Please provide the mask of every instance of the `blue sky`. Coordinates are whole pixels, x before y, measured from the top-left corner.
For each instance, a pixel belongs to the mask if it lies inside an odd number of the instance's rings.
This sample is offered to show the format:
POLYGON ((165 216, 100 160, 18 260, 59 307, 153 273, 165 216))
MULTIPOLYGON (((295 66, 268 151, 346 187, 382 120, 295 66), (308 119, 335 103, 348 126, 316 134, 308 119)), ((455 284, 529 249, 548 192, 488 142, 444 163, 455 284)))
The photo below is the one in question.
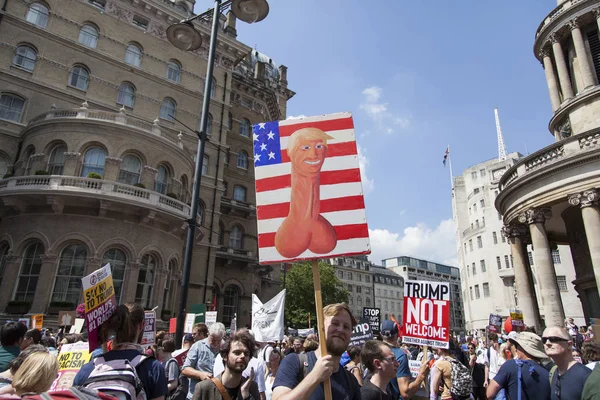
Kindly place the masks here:
MULTIPOLYGON (((344 111, 353 112, 363 168, 368 220, 371 231, 373 253, 371 260, 379 264, 382 258, 405 254, 441 262, 456 263, 456 246, 452 223, 449 170, 441 165, 444 151, 449 143, 455 176, 469 166, 498 156, 493 108, 498 107, 508 152, 533 152, 551 143, 553 139, 547 129, 551 109, 543 68, 533 55, 534 34, 539 24, 556 5, 555 0, 455 1, 440 0, 422 1, 394 0, 270 0, 270 16, 256 25, 238 24, 238 39, 270 56, 276 63, 288 66, 288 85, 298 93, 288 104, 288 116, 321 114, 344 111)), ((213 2, 197 0, 196 11, 207 9, 213 2)))

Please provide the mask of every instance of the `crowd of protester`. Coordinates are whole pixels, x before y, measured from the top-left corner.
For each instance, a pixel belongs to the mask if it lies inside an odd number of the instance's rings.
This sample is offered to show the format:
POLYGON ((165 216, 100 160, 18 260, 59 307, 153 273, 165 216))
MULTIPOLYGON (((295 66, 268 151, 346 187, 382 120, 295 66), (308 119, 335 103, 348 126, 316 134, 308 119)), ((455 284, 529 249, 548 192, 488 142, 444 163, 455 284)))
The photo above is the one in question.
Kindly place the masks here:
POLYGON ((356 320, 346 304, 332 304, 324 308, 325 355, 321 357, 321 349, 317 335, 312 334, 305 338, 286 336, 282 341, 262 343, 256 342, 252 331, 244 328, 230 333, 220 321, 211 325, 197 324, 178 347, 170 333, 157 332, 155 345, 145 348, 139 344, 144 324, 144 309, 137 304, 119 305, 114 313, 99 329, 101 347, 92 352, 91 361, 82 366, 67 392, 50 391, 59 371, 58 355, 62 345, 85 341, 85 335, 29 329, 20 322, 8 322, 0 329, 0 398, 47 398, 210 400, 215 399, 258 400, 325 399, 325 381, 329 380, 333 399, 395 400, 427 397, 431 400, 468 399, 505 399, 600 400, 600 346, 587 329, 579 329, 568 319, 563 327, 547 327, 540 336, 530 330, 502 335, 490 332, 486 338, 468 337, 461 340, 451 339, 447 348, 422 348, 403 343, 396 322, 383 320, 379 337, 360 346, 349 346, 356 320))

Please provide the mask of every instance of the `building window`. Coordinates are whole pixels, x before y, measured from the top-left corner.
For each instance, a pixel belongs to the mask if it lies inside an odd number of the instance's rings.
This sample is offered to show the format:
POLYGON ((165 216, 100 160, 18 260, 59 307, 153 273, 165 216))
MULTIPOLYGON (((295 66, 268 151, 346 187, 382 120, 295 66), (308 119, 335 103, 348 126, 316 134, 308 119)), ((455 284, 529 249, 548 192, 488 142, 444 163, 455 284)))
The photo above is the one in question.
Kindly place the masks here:
POLYGON ((223 314, 222 321, 226 326, 230 325, 231 321, 237 313, 239 298, 240 295, 239 290, 235 285, 230 285, 225 289, 222 310, 223 314))
POLYGON ((500 256, 498 256, 496 257, 497 265, 498 269, 500 270, 502 267, 501 260, 500 256))
POLYGON ((343 279, 343 271, 338 271, 338 272, 337 274, 339 279, 343 279))
POLYGON ((365 301, 365 305, 368 307, 372 306, 371 305, 371 301, 370 297, 366 297, 365 301))
POLYGON ((475 202, 472 207, 473 207, 473 211, 476 212, 477 210, 477 205, 475 202))
POLYGON ((381 308, 381 300, 377 300, 377 308, 381 308))
POLYGON ((88 88, 89 75, 89 71, 83 66, 77 65, 72 68, 70 73, 69 80, 69 85, 77 88, 81 90, 86 91, 88 88))
POLYGON ((483 283, 483 294, 485 298, 490 297, 489 283, 483 283))
POLYGON ((352 272, 347 272, 347 278, 348 280, 352 280, 353 278, 352 272))
POLYGON ((240 122, 240 135, 245 137, 249 137, 250 135, 250 122, 246 119, 242 119, 240 122))
POLYGON ((228 130, 232 130, 233 122, 233 116, 230 111, 228 114, 227 123, 227 128, 228 130))
POLYGON ((27 45, 21 45, 17 47, 13 60, 13 64, 28 71, 33 71, 37 58, 37 53, 35 49, 27 45))
POLYGON ((239 201, 245 202, 246 200, 246 188, 244 187, 239 185, 235 185, 234 187, 234 191, 233 196, 234 200, 239 201))
POLYGON ((140 160, 136 155, 129 154, 124 156, 121 163, 118 181, 130 185, 134 185, 138 183, 140 178, 141 168, 142 164, 140 160))
POLYGON ((480 260, 480 268, 482 273, 485 273, 486 271, 486 269, 485 260, 480 260))
POLYGON ((480 207, 483 209, 485 206, 485 201, 486 200, 482 199, 480 201, 480 207))
POLYGON ((566 280, 566 276, 557 276, 557 281, 559 290, 562 291, 568 291, 568 288, 566 280))
POLYGON ((558 249, 554 250, 553 249, 551 253, 552 255, 552 260, 554 264, 560 264, 561 262, 560 254, 558 249))
POLYGON ((26 17, 27 21, 40 27, 45 28, 47 25, 49 15, 49 11, 47 7, 40 3, 33 3, 29 8, 26 17))
POLYGON ((502 243, 505 243, 506 241, 506 239, 505 234, 504 236, 502 233, 501 238, 502 243))
POLYGON ((44 246, 38 241, 27 246, 23 254, 20 269, 18 281, 13 300, 20 301, 25 301, 32 302, 34 297, 38 281, 42 263, 41 256, 44 252, 44 246))
POLYGON ((476 228, 479 228, 480 227, 479 220, 480 219, 476 219, 475 224, 476 228))
POLYGON ((534 264, 534 260, 532 252, 528 251, 528 258, 530 266, 533 266, 534 264))
POLYGON ((99 147, 92 147, 86 151, 84 157, 81 177, 87 177, 91 173, 96 173, 102 176, 104 171, 105 160, 106 154, 105 150, 99 147))
POLYGON ((176 115, 176 103, 173 99, 169 98, 165 98, 162 102, 160 110, 160 118, 170 121, 173 121, 173 117, 177 116, 176 115))
POLYGON ((146 308, 152 308, 152 292, 153 290, 155 273, 157 265, 157 259, 152 255, 147 254, 142 257, 138 278, 135 298, 135 302, 146 308))
POLYGON ((17 96, 9 94, 2 94, 0 97, 0 119, 17 122, 21 121, 25 100, 17 96))
POLYGON ((209 113, 207 117, 207 124, 206 133, 209 137, 211 135, 212 131, 212 126, 213 118, 211 114, 209 113))
POLYGON ((386 299, 384 302, 385 306, 384 306, 385 308, 383 309, 387 310, 389 307, 389 303, 386 299))
POLYGON ((238 226, 234 226, 230 234, 229 239, 229 247, 235 249, 242 249, 243 247, 243 233, 240 227, 238 226))
POLYGON ((473 287, 470 287, 470 296, 471 300, 474 300, 473 289, 473 287))
POLYGON ((470 251, 473 251, 473 244, 472 239, 469 239, 469 247, 470 251))
POLYGON ((225 228, 223 223, 221 222, 219 222, 218 241, 218 243, 220 246, 224 246, 224 236, 225 228))
POLYGON ((92 48, 96 48, 99 35, 97 30, 93 25, 85 24, 81 29, 79 35, 79 42, 85 46, 92 48))
POLYGON ((477 271, 476 272, 476 267, 475 263, 472 263, 472 275, 476 275, 477 271))
POLYGON ((170 178, 170 173, 166 166, 162 165, 159 165, 155 179, 155 186, 154 190, 162 194, 167 194, 168 183, 170 178))
POLYGON ((142 49, 136 45, 134 44, 129 44, 126 49, 125 60, 126 63, 134 66, 139 67, 141 66, 142 53, 142 49))
POLYGON ((177 267, 176 261, 172 259, 168 266, 167 274, 164 287, 163 294, 163 300, 162 309, 163 311, 171 309, 171 305, 170 296, 172 282, 171 277, 173 273, 177 267))
POLYGON ((114 248, 108 250, 104 253, 103 258, 101 265, 105 265, 110 262, 112 276, 116 299, 117 304, 121 304, 122 292, 124 287, 123 282, 126 264, 127 261, 125 253, 119 249, 114 248))
POLYGON ((479 285, 475 285, 475 295, 476 299, 479 299, 480 298, 480 294, 479 285))
POLYGON ((482 238, 481 236, 477 236, 477 242, 478 248, 482 248, 483 246, 482 242, 482 238))
POLYGON ((347 286, 347 290, 350 292, 353 292, 353 286, 352 284, 348 284, 347 286))
POLYGON ((63 145, 58 145, 53 148, 50 154, 48 165, 48 173, 51 175, 62 175, 64 167, 64 159, 65 161, 64 153, 67 152, 67 147, 63 145))
POLYGON ((81 279, 84 275, 87 259, 87 249, 85 245, 81 244, 71 244, 62 251, 59 262, 58 269, 55 280, 53 293, 51 298, 51 302, 61 302, 70 303, 76 307, 79 302, 81 294, 81 279))
POLYGON ((181 65, 176 61, 172 60, 167 63, 167 76, 166 74, 167 79, 174 82, 179 83, 181 78, 181 65))
POLYGON ((135 88, 133 85, 127 82, 122 82, 118 90, 117 104, 131 108, 134 106, 135 88))
POLYGON ((509 256, 507 255, 504 256, 505 260, 505 266, 507 270, 508 268, 509 270, 510 266, 509 256))
POLYGON ((208 174, 209 166, 209 157, 208 155, 204 155, 203 158, 203 160, 201 172, 202 176, 204 176, 208 174))
POLYGON ((103 11, 105 7, 106 3, 106 0, 88 0, 88 3, 103 11))
POLYGON ((467 251, 467 244, 465 241, 464 246, 464 250, 466 254, 467 251))
POLYGON ((475 179, 473 180, 477 179, 477 171, 472 171, 471 175, 472 179, 475 179))
POLYGON ((358 281, 361 282, 362 282, 362 275, 361 274, 357 274, 358 281))
POLYGON ((368 275, 365 276, 365 281, 366 283, 370 283, 370 276, 368 275))
POLYGON ((361 286, 358 286, 357 284, 356 291, 357 293, 361 293, 361 286))
POLYGON ((493 240, 493 244, 498 244, 497 232, 496 234, 495 230, 493 233, 492 231, 493 240))
POLYGON ((144 30, 146 30, 148 26, 148 20, 144 18, 137 15, 134 15, 133 20, 132 18, 132 23, 136 26, 144 30))
POLYGON ((25 152, 24 159, 26 162, 25 172, 24 175, 27 176, 31 175, 32 163, 31 157, 35 152, 35 148, 32 146, 28 146, 28 147, 25 152))
POLYGON ((479 172, 481 178, 482 176, 482 178, 486 176, 486 172, 485 169, 481 169, 479 172))
POLYGON ((248 154, 243 150, 239 152, 237 158, 237 167, 243 169, 247 169, 248 167, 248 154))

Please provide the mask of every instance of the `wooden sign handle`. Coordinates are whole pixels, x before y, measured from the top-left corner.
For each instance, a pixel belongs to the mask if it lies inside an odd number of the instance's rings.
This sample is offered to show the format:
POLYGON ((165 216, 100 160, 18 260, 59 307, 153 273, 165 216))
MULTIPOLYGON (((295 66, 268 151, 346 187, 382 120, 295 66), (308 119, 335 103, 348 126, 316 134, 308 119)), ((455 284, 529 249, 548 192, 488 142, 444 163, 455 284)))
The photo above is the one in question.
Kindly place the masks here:
MULTIPOLYGON (((322 298, 321 290, 320 273, 318 265, 318 260, 312 260, 312 266, 313 278, 315 293, 315 301, 317 317, 317 325, 319 341, 320 354, 321 358, 327 355, 325 331, 324 328, 324 320, 322 298)), ((326 400, 332 400, 331 382, 329 378, 323 382, 324 386, 324 394, 326 400)))

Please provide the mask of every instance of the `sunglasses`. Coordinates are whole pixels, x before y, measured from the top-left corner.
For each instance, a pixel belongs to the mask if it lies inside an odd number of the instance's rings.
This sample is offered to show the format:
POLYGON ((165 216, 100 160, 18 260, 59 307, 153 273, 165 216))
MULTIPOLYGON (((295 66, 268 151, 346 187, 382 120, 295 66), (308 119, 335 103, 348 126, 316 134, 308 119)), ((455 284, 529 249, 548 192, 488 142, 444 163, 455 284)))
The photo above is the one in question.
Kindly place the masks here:
POLYGON ((542 337, 542 343, 545 344, 546 344, 547 341, 550 341, 550 343, 558 343, 563 342, 567 342, 570 340, 561 337, 551 336, 547 337, 542 337))

